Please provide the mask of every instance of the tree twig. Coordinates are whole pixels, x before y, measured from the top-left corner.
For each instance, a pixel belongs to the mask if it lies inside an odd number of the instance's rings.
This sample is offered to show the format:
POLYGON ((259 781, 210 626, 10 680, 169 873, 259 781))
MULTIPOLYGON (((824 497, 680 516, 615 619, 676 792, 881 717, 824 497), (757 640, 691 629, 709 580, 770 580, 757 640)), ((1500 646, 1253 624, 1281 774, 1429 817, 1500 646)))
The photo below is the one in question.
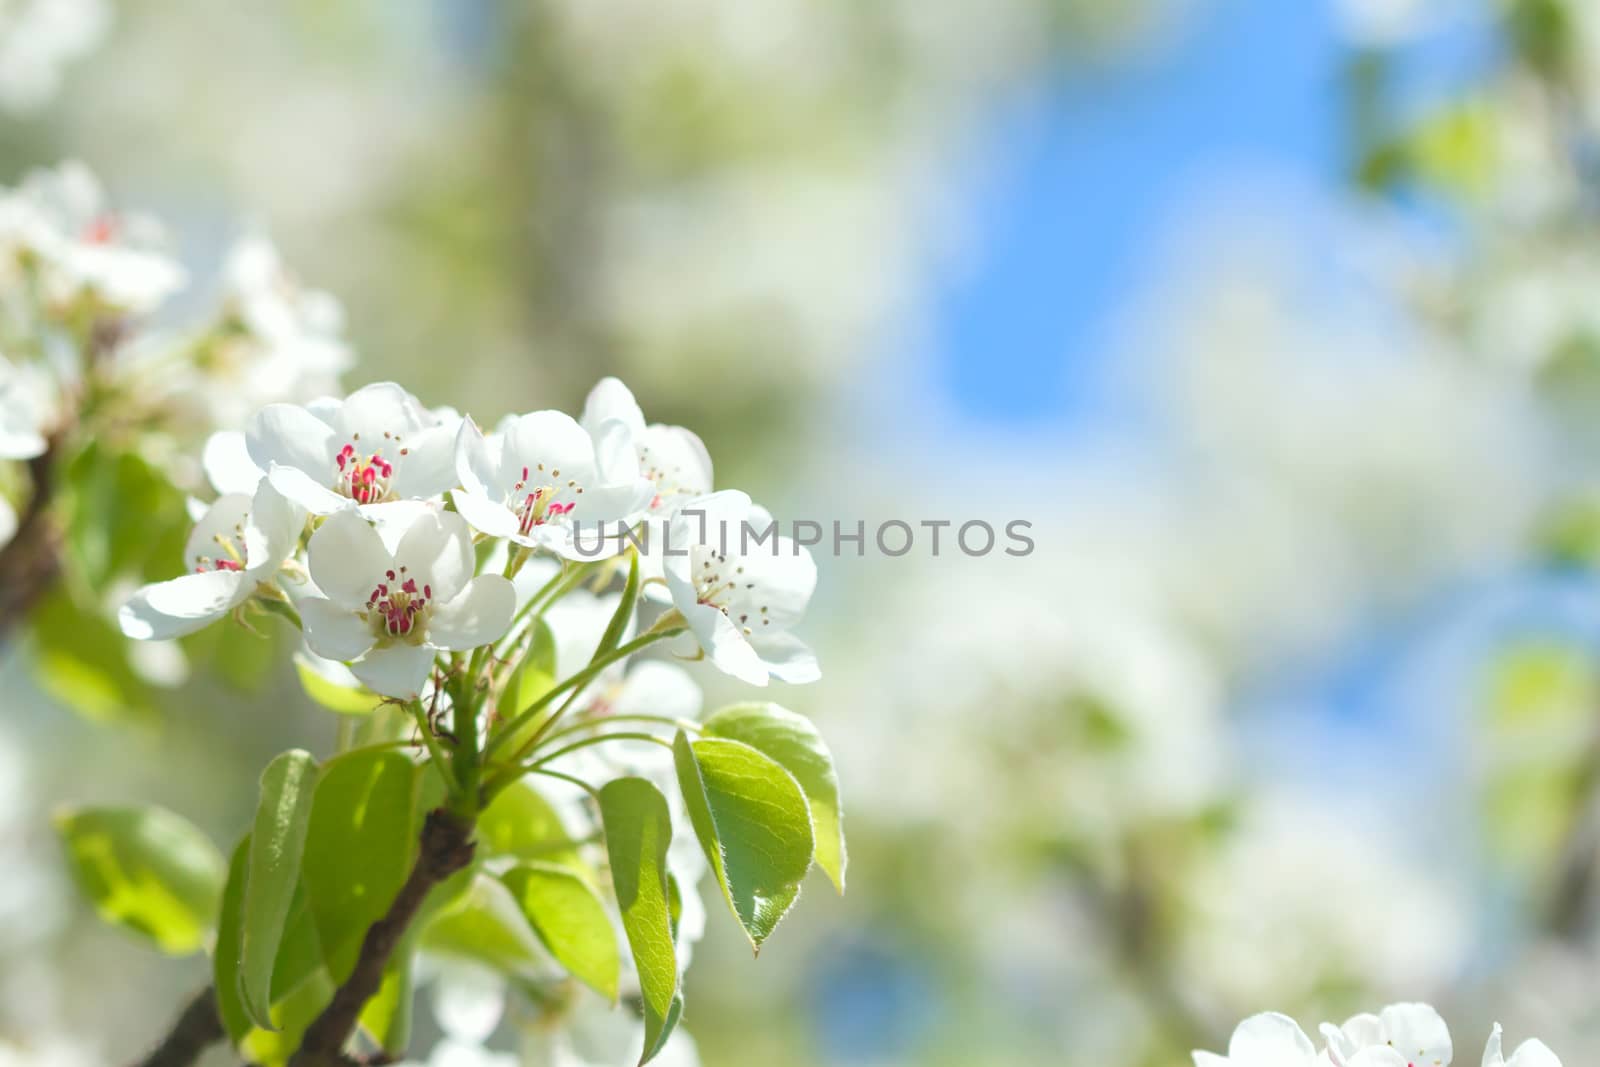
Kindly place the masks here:
POLYGON ((307 1029, 298 1050, 290 1060, 290 1067, 344 1067, 350 1062, 343 1049, 356 1027, 362 1007, 379 990, 385 966, 432 888, 471 862, 474 851, 472 823, 442 808, 429 812, 423 828, 417 862, 386 914, 367 930, 353 972, 336 991, 332 1001, 307 1029))
POLYGON ((184 1008, 168 1033, 146 1057, 136 1063, 136 1067, 188 1067, 211 1045, 226 1037, 217 1007, 213 987, 208 985, 194 996, 184 1008))
POLYGON ((50 510, 55 493, 55 472, 62 438, 59 434, 51 437, 44 452, 28 461, 27 467, 31 485, 31 494, 11 540, 0 548, 0 644, 4 643, 12 631, 52 586, 60 570, 60 532, 50 510))

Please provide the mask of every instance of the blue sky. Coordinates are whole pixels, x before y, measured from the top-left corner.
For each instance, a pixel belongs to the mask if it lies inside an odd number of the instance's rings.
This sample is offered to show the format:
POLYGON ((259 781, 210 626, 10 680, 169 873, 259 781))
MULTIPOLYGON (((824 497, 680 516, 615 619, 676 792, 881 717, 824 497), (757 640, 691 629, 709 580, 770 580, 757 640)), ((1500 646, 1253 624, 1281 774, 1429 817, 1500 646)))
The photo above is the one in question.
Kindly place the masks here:
MULTIPOLYGON (((1140 287, 1144 265, 1199 184, 1232 172, 1262 172, 1299 189, 1335 198, 1344 186, 1343 76, 1348 55, 1330 0, 1198 0, 1178 33, 1128 60, 1065 69, 1000 108, 984 156, 995 161, 970 206, 977 242, 971 267, 937 296, 932 334, 939 381, 956 410, 977 420, 1034 426, 1068 422, 1093 414, 1112 315, 1140 287)), ((1484 57, 1487 38, 1480 21, 1464 23, 1407 51, 1399 71, 1407 99, 1424 99, 1460 83, 1484 57)))

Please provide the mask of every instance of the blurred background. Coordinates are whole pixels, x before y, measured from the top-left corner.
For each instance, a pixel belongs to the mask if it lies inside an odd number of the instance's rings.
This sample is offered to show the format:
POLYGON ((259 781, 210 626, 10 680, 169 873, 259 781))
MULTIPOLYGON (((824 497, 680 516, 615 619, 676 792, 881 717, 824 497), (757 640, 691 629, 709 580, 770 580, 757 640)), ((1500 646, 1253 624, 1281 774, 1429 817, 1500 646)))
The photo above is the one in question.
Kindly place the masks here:
MULTIPOLYGON (((842 901, 819 879, 756 965, 732 923, 713 923, 689 973, 687 1026, 707 1067, 1184 1064, 1191 1047, 1220 1048, 1238 1017, 1272 1007, 1312 1024, 1398 999, 1433 1000, 1452 1021, 1466 1063, 1495 1020, 1544 1038, 1571 1065, 1600 1060, 1596 867, 1600 828, 1600 9, 1585 0, 610 0, 230 4, 0 0, 0 184, 67 157, 87 161, 125 204, 162 216, 196 279, 212 276, 234 236, 266 230, 303 280, 342 299, 359 381, 388 378, 491 423, 504 411, 577 406, 603 374, 628 380, 651 419, 694 427, 715 457, 719 487, 744 487, 778 514, 811 519, 1031 521, 1032 556, 827 556, 806 634, 821 650, 825 680, 773 697, 818 719, 840 763, 853 862, 842 901)), ((36 680, 48 643, 6 648, 0 675, 0 1036, 18 1044, 0 1063, 117 1063, 155 1035, 205 964, 163 960, 95 920, 68 889, 47 815, 63 801, 162 802, 230 841, 254 809, 256 769, 285 746, 334 737, 270 647, 130 705, 36 680)), ((710 705, 736 692, 702 671, 710 705)))

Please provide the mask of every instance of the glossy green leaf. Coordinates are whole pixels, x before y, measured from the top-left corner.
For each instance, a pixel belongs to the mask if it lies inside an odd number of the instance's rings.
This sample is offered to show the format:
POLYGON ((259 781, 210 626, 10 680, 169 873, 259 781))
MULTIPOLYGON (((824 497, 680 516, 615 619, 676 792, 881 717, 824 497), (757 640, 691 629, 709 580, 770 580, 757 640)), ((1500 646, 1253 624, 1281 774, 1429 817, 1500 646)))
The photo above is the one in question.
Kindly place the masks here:
POLYGON ((419 832, 415 812, 421 770, 406 755, 390 750, 361 750, 335 758, 325 765, 315 790, 302 863, 302 877, 325 960, 335 982, 341 982, 351 973, 366 929, 386 912, 409 873, 419 832))
POLYGON ((616 1001, 620 975, 620 950, 611 919, 596 890, 584 879, 570 869, 546 863, 524 863, 505 872, 501 877, 545 947, 569 972, 608 999, 616 1001))
POLYGON ((480 816, 477 827, 478 848, 485 856, 508 856, 526 860, 541 860, 569 865, 577 862, 576 848, 556 810, 534 786, 523 779, 502 790, 480 816))
POLYGON ((237 1043, 250 1031, 251 1023, 243 1004, 239 987, 240 961, 243 933, 243 901, 248 873, 250 840, 247 834, 232 853, 228 869, 227 881, 222 899, 213 951, 213 985, 216 995, 218 1012, 230 1041, 237 1043))
POLYGON ((66 847, 69 866, 76 883, 104 920, 145 936, 170 955, 186 955, 202 948, 218 917, 228 866, 214 845, 192 823, 158 807, 124 808, 86 808, 60 813, 55 821, 66 847))
POLYGON ((480 872, 474 875, 468 889, 453 902, 439 909, 423 932, 421 944, 431 952, 460 958, 485 965, 505 975, 533 977, 548 964, 548 957, 524 916, 512 892, 496 878, 480 872))
POLYGON ((298 1048, 307 1028, 332 1000, 336 987, 326 970, 318 969, 284 998, 273 1006, 271 1017, 274 1030, 253 1029, 240 1043, 240 1050, 247 1062, 262 1067, 284 1067, 298 1048))
POLYGON ((303 654, 297 653, 293 658, 298 679, 307 696, 321 707, 339 714, 356 715, 368 715, 381 706, 383 698, 363 686, 350 687, 342 685, 319 671, 315 665, 303 654))
MULTIPOLYGON (((251 837, 247 834, 233 852, 214 945, 213 982, 217 994, 219 1011, 230 1039, 237 1043, 254 1028, 242 1002, 240 990, 244 900, 249 871, 251 837)), ((323 966, 320 946, 302 885, 292 897, 278 954, 272 968, 271 1003, 278 1004, 323 966)))
POLYGON ((319 767, 309 753, 293 749, 272 760, 261 776, 259 801, 253 825, 243 910, 239 984, 242 1006, 254 1025, 270 1029, 270 1008, 274 966, 282 944, 300 874, 302 856, 310 820, 319 767))
POLYGON ((759 949, 798 897, 801 882, 813 859, 814 846, 810 811, 800 786, 781 765, 748 744, 720 738, 705 738, 693 742, 680 730, 674 740, 674 758, 680 785, 694 828, 727 902, 755 948, 759 949))
POLYGON ((653 1056, 669 1028, 678 991, 678 971, 672 935, 666 857, 671 838, 671 817, 665 797, 646 779, 626 776, 607 783, 598 793, 615 894, 640 982, 646 1034, 641 1064, 653 1056))
POLYGON ((809 719, 773 703, 750 703, 723 708, 706 719, 703 725, 705 735, 738 741, 753 747, 775 761, 792 775, 803 791, 809 804, 815 841, 815 861, 842 894, 845 887, 847 856, 838 781, 833 759, 819 731, 809 719))

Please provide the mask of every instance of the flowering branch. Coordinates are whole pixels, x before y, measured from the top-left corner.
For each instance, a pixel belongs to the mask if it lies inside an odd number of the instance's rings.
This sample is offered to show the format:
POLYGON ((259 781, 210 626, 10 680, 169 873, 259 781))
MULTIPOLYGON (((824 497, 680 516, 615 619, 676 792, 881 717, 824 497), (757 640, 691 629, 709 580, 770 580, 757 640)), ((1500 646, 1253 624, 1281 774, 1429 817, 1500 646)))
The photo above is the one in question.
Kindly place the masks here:
POLYGON ((386 914, 367 930, 352 974, 337 990, 331 1002, 306 1030, 300 1046, 290 1062, 290 1067, 328 1067, 348 1063, 342 1049, 355 1029, 363 1006, 379 990, 384 969, 431 889, 471 862, 475 848, 472 823, 444 809, 436 809, 428 814, 421 836, 419 855, 413 869, 386 914))

